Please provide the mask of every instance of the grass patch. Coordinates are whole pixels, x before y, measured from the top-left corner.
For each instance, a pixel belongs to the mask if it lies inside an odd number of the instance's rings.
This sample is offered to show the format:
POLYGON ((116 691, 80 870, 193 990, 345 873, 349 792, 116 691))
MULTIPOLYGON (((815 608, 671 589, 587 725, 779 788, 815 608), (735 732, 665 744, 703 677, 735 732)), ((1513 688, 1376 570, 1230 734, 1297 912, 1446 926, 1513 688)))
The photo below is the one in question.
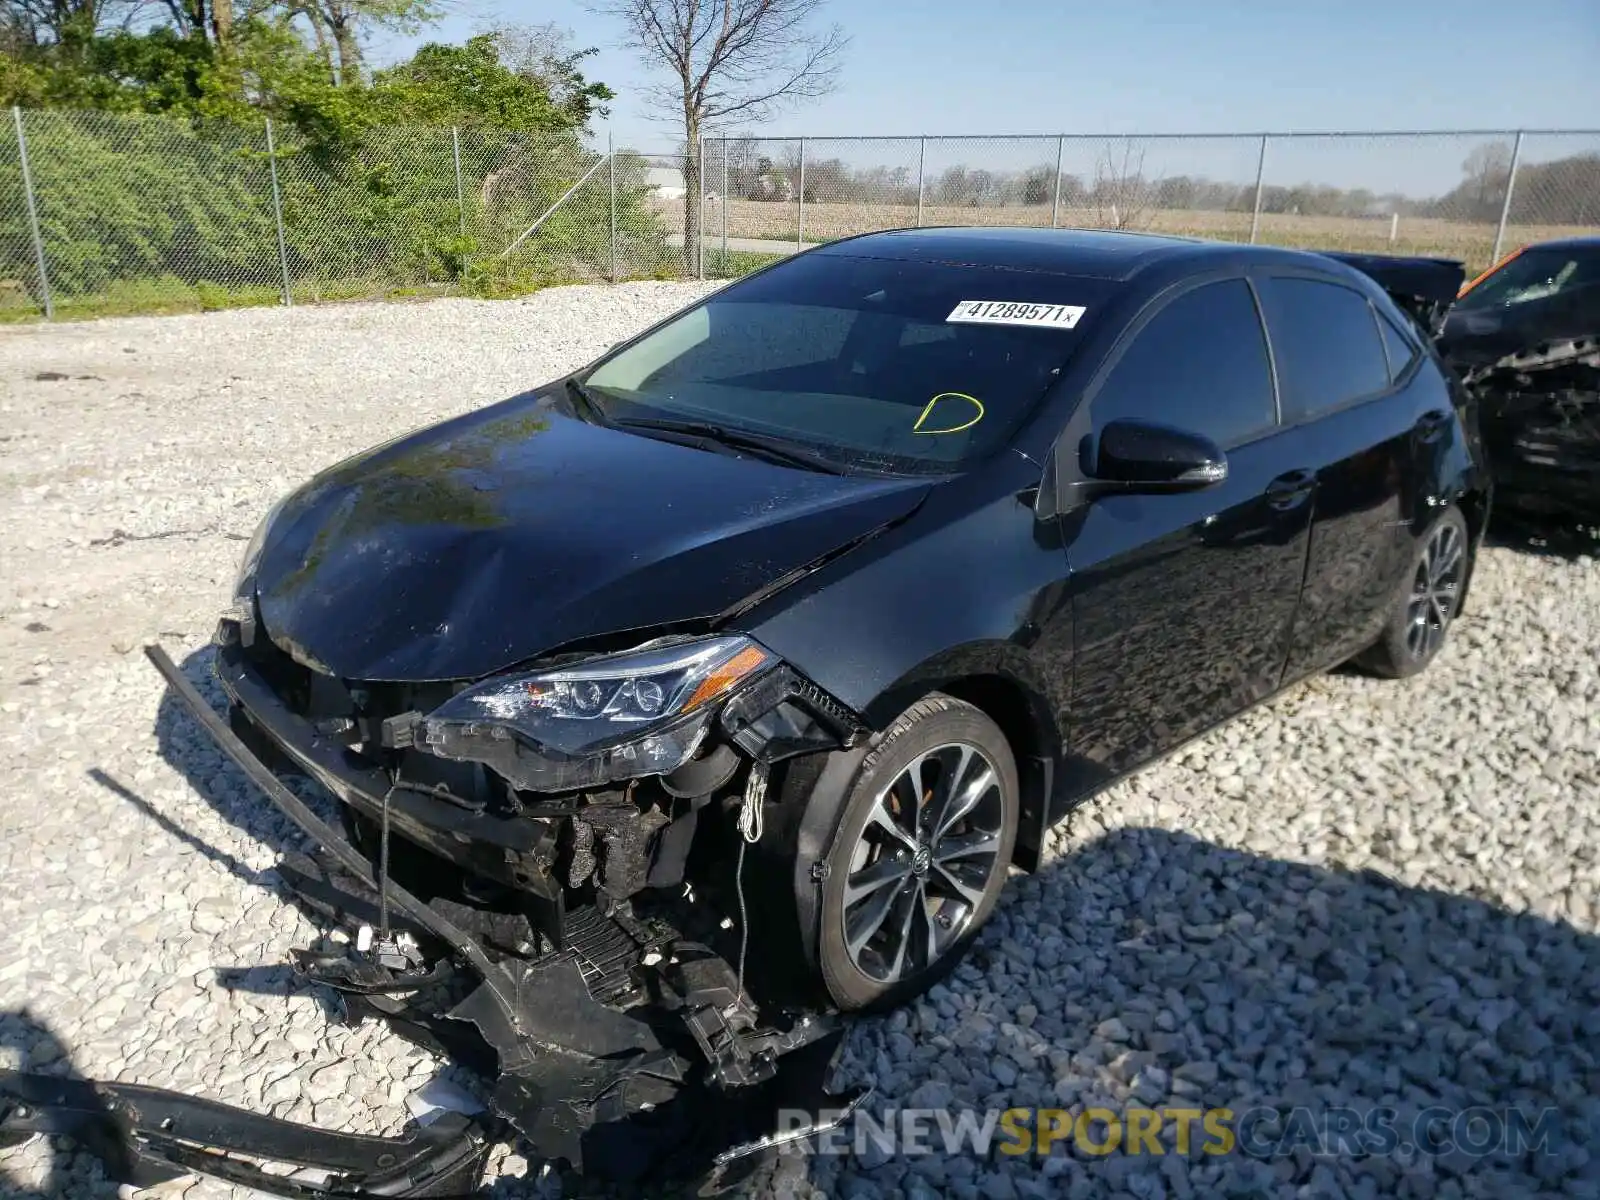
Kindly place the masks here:
MULTIPOLYGON (((281 304, 281 289, 268 286, 229 286, 206 281, 190 284, 171 275, 152 279, 116 281, 99 291, 80 295, 58 295, 53 299, 56 320, 85 320, 119 316, 179 314, 281 304)), ((31 303, 0 306, 0 322, 17 323, 40 320, 43 316, 42 308, 31 303)))
POLYGON ((706 274, 708 278, 729 279, 741 277, 789 257, 787 254, 732 250, 725 253, 719 248, 708 248, 705 255, 706 274))
MULTIPOLYGON (((170 275, 154 279, 117 281, 94 293, 54 296, 54 314, 57 322, 148 315, 179 315, 253 307, 279 306, 283 299, 280 285, 226 285, 205 281, 191 284, 170 275)), ((300 279, 292 283, 291 294, 296 305, 346 301, 427 299, 460 293, 460 286, 452 283, 406 284, 372 278, 349 280, 300 279)), ((0 325, 43 321, 43 308, 26 295, 0 297, 0 325)))

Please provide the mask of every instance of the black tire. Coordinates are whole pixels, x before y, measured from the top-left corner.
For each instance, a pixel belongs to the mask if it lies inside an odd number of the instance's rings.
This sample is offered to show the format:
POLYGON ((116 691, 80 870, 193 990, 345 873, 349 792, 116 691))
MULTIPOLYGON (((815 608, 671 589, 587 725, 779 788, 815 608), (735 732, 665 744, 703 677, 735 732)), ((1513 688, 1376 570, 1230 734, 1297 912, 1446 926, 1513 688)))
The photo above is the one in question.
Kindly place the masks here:
POLYGON ((1410 568, 1394 602, 1383 633, 1379 640, 1356 660, 1357 665, 1385 678, 1396 679, 1408 678, 1426 669, 1444 645, 1451 624, 1459 611, 1473 553, 1467 523, 1458 508, 1446 509, 1418 542, 1410 568), (1449 571, 1437 576, 1432 571, 1443 546, 1453 546, 1454 559, 1449 571), (1431 602, 1418 598, 1431 593, 1436 599, 1431 602))
POLYGON ((862 762, 852 783, 827 861, 818 944, 819 965, 829 996, 844 1011, 891 1007, 924 991, 956 966, 996 904, 1007 877, 1019 816, 1019 788, 1014 756, 1002 731, 985 713, 971 705, 937 692, 915 703, 896 720, 862 762), (913 816, 911 799, 920 794, 909 773, 914 765, 922 789, 913 816), (893 956, 895 932, 905 939, 903 958, 893 956), (887 914, 873 927, 874 905, 882 904, 887 914), (853 874, 862 893, 846 901, 853 874), (868 927, 876 930, 853 950, 851 945, 868 927), (885 821, 916 823, 916 833, 885 821), (856 938, 846 935, 847 908, 856 938))

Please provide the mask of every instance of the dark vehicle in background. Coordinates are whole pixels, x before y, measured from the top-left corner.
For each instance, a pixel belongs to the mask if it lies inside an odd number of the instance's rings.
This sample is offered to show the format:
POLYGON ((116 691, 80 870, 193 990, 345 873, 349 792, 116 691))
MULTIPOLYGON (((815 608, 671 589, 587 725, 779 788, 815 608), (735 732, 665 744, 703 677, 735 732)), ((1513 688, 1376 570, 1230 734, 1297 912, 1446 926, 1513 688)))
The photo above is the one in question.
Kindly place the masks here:
MULTIPOLYGON (((350 940, 297 954, 303 972, 436 1043, 475 1028, 500 1063, 494 1103, 541 1155, 643 1178, 692 1136, 749 1115, 778 1068, 842 1035, 839 1014, 903 1002, 952 969, 996 904, 1011 867, 1037 864, 1048 828, 1075 803, 1297 681, 1355 658, 1383 676, 1412 676, 1433 662, 1466 598, 1491 501, 1469 401, 1431 347, 1424 315, 1456 293, 1460 266, 1413 260, 1366 260, 1112 232, 925 228, 873 234, 815 248, 729 285, 561 380, 380 446, 322 473, 281 501, 252 539, 217 639, 216 672, 231 702, 231 729, 159 650, 150 654, 180 700, 280 809, 329 851, 338 871, 285 863, 279 873, 323 912, 380 912, 350 940), (310 775, 340 800, 350 840, 319 822, 265 764, 310 775), (382 897, 390 894, 413 942, 392 937, 382 897)), ((285 1126, 245 1130, 279 1146, 285 1126)))
POLYGON ((1463 289, 1444 325, 1438 346, 1479 401, 1483 434, 1500 501, 1508 508, 1600 520, 1600 236, 1562 239, 1529 245, 1506 257, 1463 289))

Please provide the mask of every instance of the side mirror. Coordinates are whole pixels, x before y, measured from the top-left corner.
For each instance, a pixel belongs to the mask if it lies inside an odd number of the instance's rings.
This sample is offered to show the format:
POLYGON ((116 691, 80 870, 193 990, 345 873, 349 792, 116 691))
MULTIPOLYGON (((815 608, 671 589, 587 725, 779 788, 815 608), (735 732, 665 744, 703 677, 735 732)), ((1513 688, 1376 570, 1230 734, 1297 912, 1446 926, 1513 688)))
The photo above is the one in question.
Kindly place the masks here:
POLYGON ((1165 494, 1201 490, 1225 481, 1229 473, 1225 455, 1214 442, 1200 434, 1150 422, 1124 419, 1107 422, 1096 442, 1086 438, 1083 446, 1085 475, 1098 483, 1113 485, 1109 490, 1151 494, 1165 494))

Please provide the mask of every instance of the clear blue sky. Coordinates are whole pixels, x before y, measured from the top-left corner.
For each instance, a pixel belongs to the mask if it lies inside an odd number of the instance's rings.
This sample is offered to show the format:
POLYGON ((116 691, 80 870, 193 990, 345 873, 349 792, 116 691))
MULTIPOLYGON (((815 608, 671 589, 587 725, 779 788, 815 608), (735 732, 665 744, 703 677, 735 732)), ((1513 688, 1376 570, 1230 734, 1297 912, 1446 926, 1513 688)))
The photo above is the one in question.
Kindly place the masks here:
MULTIPOLYGON (((1600 129, 1600 0, 1253 0, 832 0, 826 12, 853 37, 839 88, 834 95, 784 112, 757 131, 772 136, 914 135, 919 134, 1201 132, 1549 127, 1600 129)), ((618 143, 665 152, 676 141, 672 125, 653 120, 638 93, 645 69, 620 44, 620 30, 572 0, 454 0, 450 17, 426 36, 456 41, 493 20, 567 26, 579 45, 599 48, 585 70, 617 91, 610 123, 618 143)), ((1410 162, 1401 182, 1421 187, 1441 170, 1453 175, 1466 150, 1431 146, 1433 161, 1410 162)), ((1237 174, 1233 147, 1212 146, 1212 175, 1237 174)), ((393 59, 416 42, 389 39, 373 47, 376 60, 393 59)), ((1386 156, 1398 166, 1407 155, 1398 148, 1386 156)))

